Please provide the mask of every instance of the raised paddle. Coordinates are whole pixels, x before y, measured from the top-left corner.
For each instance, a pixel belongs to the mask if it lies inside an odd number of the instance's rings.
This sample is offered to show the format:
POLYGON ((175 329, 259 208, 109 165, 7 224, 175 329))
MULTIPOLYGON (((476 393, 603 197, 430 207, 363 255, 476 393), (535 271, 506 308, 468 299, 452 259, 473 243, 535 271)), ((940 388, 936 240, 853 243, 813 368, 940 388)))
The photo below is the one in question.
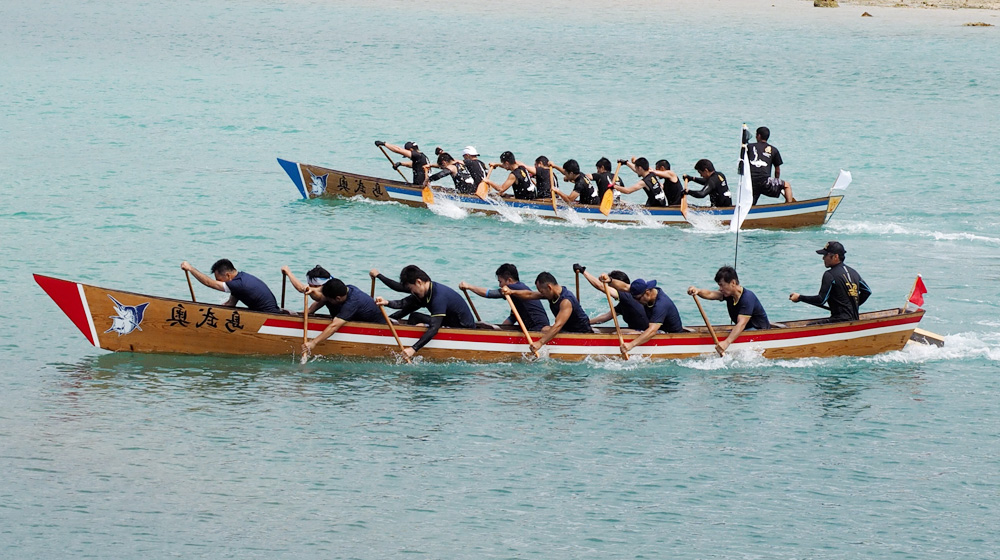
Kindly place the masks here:
POLYGON ((616 184, 618 175, 622 165, 622 161, 619 161, 612 180, 602 197, 599 208, 600 212, 606 216, 609 215, 611 207, 612 207, 614 198, 614 185, 616 184))
POLYGON ((476 318, 477 322, 481 322, 480 316, 466 288, 461 288, 476 318))
MULTIPOLYGON (((308 290, 304 294, 303 330, 303 344, 308 343, 308 317, 310 304, 308 290)), ((308 360, 309 356, 309 351, 304 351, 299 362, 304 365, 308 360)))
POLYGON ((376 278, 372 276, 371 281, 371 286, 370 295, 373 299, 374 298, 376 285, 376 278))
POLYGON ((286 285, 287 278, 287 274, 282 269, 282 278, 283 276, 282 282, 281 299, 281 303, 280 307, 283 309, 285 305, 286 285))
POLYGON ((720 351, 718 347, 719 341, 717 336, 701 304, 697 294, 691 294, 699 310, 709 332, 716 346, 716 350, 721 357, 724 353, 720 351))
POLYGON ((576 298, 579 303, 580 297, 580 273, 578 270, 574 270, 575 274, 576 290, 576 298))
POLYGON ((397 164, 392 159, 386 151, 383 145, 380 145, 376 144, 382 152, 392 165, 392 166, 400 175, 403 179, 404 182, 410 182, 406 178, 404 174, 398 168, 397 164))
POLYGON ((378 305, 379 308, 385 320, 401 351, 403 356, 407 363, 412 363, 409 357, 406 356, 405 351, 405 347, 401 341, 398 335, 390 318, 385 310, 383 305, 378 305))
MULTIPOLYGON (((617 315, 608 286, 608 282, 604 282, 603 285, 616 330, 621 345, 624 345, 624 342, 617 315)), ((624 360, 629 360, 629 354, 622 349, 621 353, 624 360)))
MULTIPOLYGON (((530 348, 533 343, 533 341, 524 323, 521 318, 517 309, 514 304, 510 295, 504 295, 516 320, 523 334, 528 341, 530 348)), ((532 348, 532 352, 537 359, 541 356, 538 351, 532 348)))
POLYGON ((187 281, 189 288, 191 294, 192 302, 196 302, 195 294, 194 292, 192 283, 190 279, 190 272, 186 270, 185 271, 187 281))

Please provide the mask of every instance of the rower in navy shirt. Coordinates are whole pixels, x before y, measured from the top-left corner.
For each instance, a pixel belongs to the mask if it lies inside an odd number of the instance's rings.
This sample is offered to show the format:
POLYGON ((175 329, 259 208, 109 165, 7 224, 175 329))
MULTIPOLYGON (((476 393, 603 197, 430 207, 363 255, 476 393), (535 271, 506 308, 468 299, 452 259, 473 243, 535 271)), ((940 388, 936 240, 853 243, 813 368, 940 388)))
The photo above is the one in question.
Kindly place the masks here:
POLYGON ((560 286, 552 274, 548 272, 542 272, 536 278, 535 284, 537 291, 523 290, 512 290, 508 287, 501 288, 501 293, 513 297, 538 300, 545 299, 549 300, 550 309, 555 318, 553 325, 542 329, 542 336, 531 344, 532 350, 536 352, 544 345, 561 332, 593 333, 587 314, 567 287, 560 286))
POLYGON ((683 326, 676 307, 670 298, 658 287, 655 280, 646 281, 642 279, 636 279, 629 284, 610 278, 611 286, 623 294, 627 291, 642 307, 649 324, 638 337, 621 345, 621 350, 625 353, 631 352, 633 348, 643 345, 659 332, 665 332, 672 333, 683 332, 683 326))
POLYGON ((445 285, 432 281, 426 273, 415 265, 408 265, 401 270, 399 284, 408 289, 411 295, 400 300, 388 301, 380 297, 375 300, 377 304, 400 310, 402 314, 409 315, 409 324, 427 323, 428 328, 416 343, 404 349, 404 354, 408 359, 434 338, 442 326, 456 328, 475 328, 475 323, 472 312, 465 301, 457 292, 445 285), (415 310, 427 307, 429 314, 419 313, 415 310))
POLYGON ((588 205, 599 204, 598 190, 596 184, 587 180, 586 175, 581 172, 578 162, 574 159, 570 159, 564 163, 562 167, 553 164, 554 168, 562 173, 566 181, 574 184, 573 190, 567 194, 558 189, 553 186, 553 192, 558 195, 568 204, 576 203, 588 205))
POLYGON ((645 157, 633 158, 629 161, 623 160, 619 160, 635 172, 641 179, 631 187, 624 187, 614 186, 615 189, 624 194, 629 194, 640 189, 646 190, 647 200, 645 206, 650 207, 662 207, 667 206, 667 200, 662 187, 656 175, 650 171, 649 162, 645 157))
POLYGON ((214 278, 207 276, 185 261, 181 265, 182 269, 191 273, 201 283, 210 288, 230 294, 230 298, 223 305, 231 307, 235 307, 237 303, 243 303, 249 310, 270 313, 285 313, 279 307, 273 294, 264 282, 248 273, 237 271, 231 261, 227 259, 220 259, 213 264, 211 270, 214 278))
MULTIPOLYGON (((628 329, 640 332, 646 330, 649 326, 649 320, 643 307, 631 294, 627 289, 619 290, 610 285, 611 281, 616 280, 626 287, 631 283, 627 274, 619 270, 614 270, 607 274, 603 274, 598 278, 587 272, 585 267, 574 263, 573 270, 583 275, 593 287, 603 294, 606 282, 608 286, 608 292, 613 299, 620 300, 614 308, 614 313, 621 316, 628 329)), ((604 323, 612 319, 611 310, 589 319, 592 325, 604 323)))
POLYGON ((770 324, 766 312, 754 293, 740 285, 736 270, 728 265, 719 269, 714 278, 720 289, 716 290, 700 289, 694 286, 689 287, 688 294, 711 300, 725 301, 727 305, 727 310, 734 325, 728 337, 717 344, 717 350, 722 353, 747 329, 770 329, 770 324))
POLYGON ((302 347, 304 354, 311 354, 317 345, 336 333, 343 325, 350 321, 374 323, 380 323, 384 320, 374 301, 367 293, 352 285, 345 285, 340 279, 330 279, 321 286, 322 296, 337 306, 334 320, 316 337, 304 343, 302 347))
MULTIPOLYGON (((492 299, 500 299, 504 297, 500 290, 504 287, 508 287, 512 290, 530 291, 529 287, 519 280, 519 274, 515 265, 510 263, 503 263, 495 272, 499 287, 494 289, 488 289, 463 282, 459 284, 460 289, 471 291, 479 296, 492 299)), ((514 306, 523 321, 527 330, 538 332, 549 325, 549 319, 540 301, 517 298, 511 298, 514 306)), ((503 321, 502 325, 514 325, 518 323, 512 310, 507 318, 503 321)))

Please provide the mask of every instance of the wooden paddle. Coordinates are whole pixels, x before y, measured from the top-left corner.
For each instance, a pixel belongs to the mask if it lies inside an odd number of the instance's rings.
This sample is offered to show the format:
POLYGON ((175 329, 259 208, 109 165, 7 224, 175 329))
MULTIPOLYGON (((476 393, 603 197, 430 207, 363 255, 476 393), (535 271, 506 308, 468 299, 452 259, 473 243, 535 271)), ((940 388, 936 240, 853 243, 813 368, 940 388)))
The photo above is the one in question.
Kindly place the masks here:
POLYGON ((579 303, 580 297, 580 272, 576 270, 575 269, 576 293, 576 298, 579 303))
POLYGON ((379 144, 379 148, 392 165, 394 169, 398 172, 403 179, 404 182, 409 183, 404 174, 398 168, 398 167, 386 151, 384 146, 380 145, 379 144))
POLYGON ((467 288, 461 288, 476 318, 477 322, 481 322, 481 319, 475 306, 469 295, 467 288))
POLYGON ((609 215, 614 199, 614 185, 616 184, 618 175, 622 165, 621 161, 619 161, 613 177, 612 181, 602 197, 599 208, 600 212, 606 216, 609 215))
MULTIPOLYGON (((308 289, 304 294, 303 330, 303 344, 308 343, 308 316, 310 304, 310 299, 308 289)), ((308 361, 309 355, 308 351, 304 351, 301 356, 300 363, 304 364, 308 361)))
POLYGON ((686 192, 688 187, 688 181, 686 178, 684 181, 684 191, 682 194, 680 205, 680 211, 685 220, 688 220, 688 207, 687 196, 686 192))
POLYGON ((189 288, 191 294, 192 302, 196 302, 195 294, 194 292, 192 283, 190 279, 190 272, 186 270, 185 271, 187 281, 189 288))
POLYGON ((374 298, 376 285, 376 278, 372 276, 371 281, 371 286, 370 295, 373 299, 374 298))
POLYGON ((716 350, 721 357, 724 352, 719 351, 718 347, 719 341, 717 336, 701 304, 697 294, 691 294, 702 316, 708 330, 716 346, 716 350))
POLYGON ((484 180, 480 182, 476 189, 475 194, 484 201, 488 200, 489 187, 486 181, 489 180, 490 175, 494 167, 490 166, 487 172, 487 174, 484 180))
MULTIPOLYGON (((516 320, 523 334, 528 341, 529 345, 533 344, 533 340, 528 332, 526 327, 520 316, 518 311, 514 304, 510 295, 504 295, 516 320)), ((536 358, 540 358, 540 353, 532 348, 532 352, 536 358)))
POLYGON ((556 215, 558 214, 556 189, 553 168, 550 161, 549 169, 550 181, 551 204, 552 203, 553 210, 556 215))
POLYGON ((282 282, 281 299, 281 303, 280 307, 283 309, 285 305, 286 287, 287 276, 283 270, 282 272, 282 282))
POLYGON ((384 308, 383 305, 378 305, 379 308, 383 316, 403 355, 403 356, 407 363, 412 363, 409 357, 406 356, 405 351, 405 347, 401 341, 396 331, 392 322, 384 308))
MULTIPOLYGON (((606 294, 609 306, 620 343, 620 345, 624 345, 624 342, 617 315, 608 286, 608 282, 604 282, 603 285, 605 294, 606 294)), ((624 360, 628 361, 629 357, 628 353, 621 349, 621 353, 624 360)))

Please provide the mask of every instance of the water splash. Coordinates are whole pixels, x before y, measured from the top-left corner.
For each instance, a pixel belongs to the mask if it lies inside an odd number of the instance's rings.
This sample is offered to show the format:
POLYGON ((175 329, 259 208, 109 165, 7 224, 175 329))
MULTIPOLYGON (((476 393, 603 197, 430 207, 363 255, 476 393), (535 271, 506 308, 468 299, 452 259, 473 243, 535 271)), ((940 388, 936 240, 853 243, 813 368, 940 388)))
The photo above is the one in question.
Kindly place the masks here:
POLYGON ((434 204, 427 206, 434 214, 453 219, 465 219, 470 213, 456 204, 455 200, 450 193, 443 193, 437 190, 435 194, 434 204))

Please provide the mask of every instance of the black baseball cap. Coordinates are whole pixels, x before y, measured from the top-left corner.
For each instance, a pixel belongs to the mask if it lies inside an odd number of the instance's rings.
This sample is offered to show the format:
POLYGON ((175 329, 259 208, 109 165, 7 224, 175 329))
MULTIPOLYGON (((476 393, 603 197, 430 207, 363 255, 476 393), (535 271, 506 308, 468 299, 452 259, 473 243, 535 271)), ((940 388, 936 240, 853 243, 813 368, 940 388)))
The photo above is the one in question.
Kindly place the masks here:
POLYGON ((404 145, 404 149, 409 150, 413 149, 418 148, 417 144, 411 141, 412 142, 406 142, 404 145))
POLYGON ((836 241, 830 241, 821 249, 816 251, 816 253, 821 255, 832 254, 836 254, 842 256, 846 254, 846 250, 842 244, 836 241))

